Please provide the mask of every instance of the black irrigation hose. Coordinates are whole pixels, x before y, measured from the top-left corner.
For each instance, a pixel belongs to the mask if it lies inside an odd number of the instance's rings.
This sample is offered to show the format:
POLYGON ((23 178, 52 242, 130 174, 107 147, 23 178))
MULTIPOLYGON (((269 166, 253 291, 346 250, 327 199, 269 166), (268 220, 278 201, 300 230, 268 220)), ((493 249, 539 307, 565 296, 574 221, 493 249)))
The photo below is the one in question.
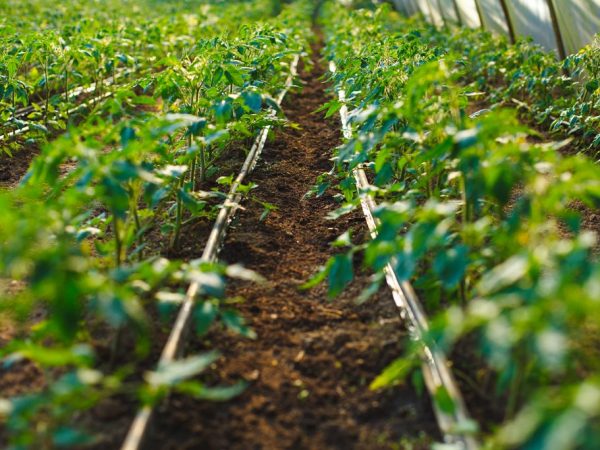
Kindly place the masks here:
MULTIPOLYGON (((395 303, 398 308, 401 319, 406 323, 412 339, 419 343, 421 350, 422 368, 426 386, 432 399, 440 388, 444 388, 454 403, 454 411, 450 413, 443 411, 433 401, 433 406, 437 421, 446 443, 459 445, 465 450, 477 450, 478 445, 474 438, 461 432, 459 428, 469 420, 469 415, 460 391, 450 370, 447 357, 435 344, 427 342, 425 337, 429 329, 428 321, 420 302, 411 284, 407 281, 400 283, 393 268, 395 264, 394 258, 385 268, 386 281, 391 291, 395 303)), ((377 206, 375 200, 367 194, 370 184, 362 166, 358 166, 353 171, 356 187, 360 197, 361 205, 372 239, 377 236, 378 220, 374 217, 373 213, 377 206)), ((340 114, 343 136, 347 139, 352 139, 352 131, 348 121, 348 109, 345 103, 346 99, 344 90, 337 90, 339 100, 343 105, 340 110, 340 114)), ((330 62, 330 70, 333 74, 336 70, 335 63, 330 62)))
MULTIPOLYGON (((268 136, 270 126, 265 126, 259 133, 237 177, 231 186, 228 195, 221 208, 212 229, 200 261, 211 262, 216 260, 227 229, 236 212, 240 205, 243 196, 237 191, 244 179, 254 168, 258 160, 268 136)), ((197 295, 200 286, 198 282, 194 281, 190 285, 166 344, 163 350, 157 367, 171 363, 179 358, 182 352, 191 323, 197 295)), ((143 448, 144 442, 154 414, 154 406, 147 405, 138 410, 120 450, 137 450, 143 448)), ((299 56, 296 56, 291 65, 285 87, 277 98, 277 104, 280 105, 284 97, 291 87, 297 72, 299 56)), ((271 110, 271 115, 275 114, 275 110, 271 110)))

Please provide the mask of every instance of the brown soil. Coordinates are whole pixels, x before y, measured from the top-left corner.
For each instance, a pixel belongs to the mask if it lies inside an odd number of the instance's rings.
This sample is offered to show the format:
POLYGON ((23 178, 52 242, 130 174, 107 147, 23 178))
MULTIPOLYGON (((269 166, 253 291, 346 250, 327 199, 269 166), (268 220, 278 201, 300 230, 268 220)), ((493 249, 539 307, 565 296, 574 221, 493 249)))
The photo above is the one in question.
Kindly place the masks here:
POLYGON ((454 346, 449 356, 452 366, 452 372, 456 380, 459 389, 463 396, 468 411, 477 422, 483 434, 492 433, 499 423, 503 422, 505 418, 505 412, 508 400, 507 395, 499 391, 498 386, 499 374, 488 366, 480 350, 479 337, 474 333, 462 337, 454 346))
POLYGON ((225 242, 222 258, 230 263, 239 262, 267 277, 268 283, 260 285, 241 282, 232 284, 228 293, 233 297, 241 296, 246 300, 239 308, 258 335, 257 340, 245 340, 220 330, 212 332, 207 338, 192 343, 190 353, 205 350, 209 341, 224 353, 216 368, 216 379, 225 383, 245 379, 252 383, 241 396, 224 404, 210 403, 176 395, 158 415, 150 441, 153 448, 170 449, 200 448, 231 449, 326 448, 389 448, 403 439, 418 440, 417 448, 429 448, 431 440, 439 436, 427 397, 419 398, 411 386, 401 386, 382 392, 369 391, 368 384, 386 365, 401 354, 406 337, 391 298, 384 290, 362 307, 353 301, 368 282, 368 275, 360 272, 355 282, 341 297, 329 304, 322 286, 308 292, 298 288, 333 253, 329 243, 350 226, 364 234, 363 218, 358 214, 333 223, 323 217, 338 206, 331 196, 308 200, 302 198, 319 174, 330 168, 329 150, 339 144, 339 128, 335 119, 328 121, 313 112, 324 102, 324 85, 318 80, 324 69, 318 64, 315 73, 303 73, 304 90, 284 106, 289 119, 299 124, 303 129, 279 131, 273 144, 268 144, 261 162, 251 179, 260 186, 254 192, 258 198, 275 204, 279 209, 260 222, 261 208, 248 208, 242 212, 225 242))
MULTIPOLYGON (((596 233, 597 240, 593 248, 593 252, 596 256, 600 255, 600 209, 594 209, 587 206, 582 201, 574 201, 569 204, 569 208, 581 217, 581 230, 592 231, 596 233)), ((560 227, 561 233, 566 237, 572 237, 572 232, 570 232, 565 224, 560 223, 560 227)))
MULTIPOLYGON (((303 93, 291 97, 284 105, 288 118, 300 125, 301 130, 288 129, 276 132, 275 141, 267 144, 261 161, 249 180, 260 185, 252 194, 257 198, 274 204, 279 208, 261 222, 262 209, 254 204, 247 204, 234 223, 224 246, 222 258, 229 263, 241 263, 265 276, 268 281, 261 285, 239 282, 230 284, 229 295, 246 299, 238 308, 258 335, 257 340, 247 340, 218 328, 189 344, 188 355, 216 347, 224 354, 208 376, 210 384, 228 384, 244 379, 251 383, 242 395, 226 403, 213 403, 175 395, 158 412, 148 448, 165 449, 241 449, 404 448, 427 449, 440 437, 428 396, 418 394, 409 383, 383 391, 370 391, 368 385, 389 363, 402 354, 408 338, 389 294, 384 288, 366 304, 358 306, 354 300, 369 281, 369 275, 358 268, 355 282, 334 302, 327 301, 324 285, 305 292, 298 289, 334 252, 329 243, 349 227, 354 228, 356 239, 366 238, 366 229, 360 212, 334 222, 325 220, 326 213, 339 207, 331 194, 315 199, 303 199, 318 175, 330 169, 330 150, 340 143, 337 119, 326 120, 314 112, 325 100, 325 87, 319 79, 324 70, 318 63, 314 73, 303 72, 303 93)), ((136 400, 124 395, 104 400, 91 411, 73 419, 96 436, 95 449, 119 448, 135 412, 136 400)), ((197 256, 208 231, 204 225, 188 227, 178 256, 189 257, 197 256)), ((166 337, 167 324, 154 317, 156 330, 150 357, 142 363, 136 376, 153 367, 166 337)), ((40 374, 27 368, 13 369, 21 378, 3 378, 11 384, 1 389, 17 393, 33 381, 44 384, 40 374)), ((101 361, 108 361, 108 339, 95 346, 101 361)))
POLYGON ((36 142, 32 144, 24 144, 17 150, 12 150, 13 156, 11 157, 2 151, 0 155, 0 188, 10 189, 16 187, 16 186, 27 171, 32 161, 39 153, 39 146, 36 142))
MULTIPOLYGON (((212 199, 206 199, 213 209, 211 214, 206 209, 207 215, 203 217, 195 217, 191 222, 187 223, 191 216, 188 212, 184 212, 184 218, 178 246, 171 249, 171 233, 162 234, 159 223, 150 230, 147 237, 148 245, 145 254, 159 254, 171 259, 176 259, 188 261, 201 257, 218 212, 218 208, 222 201, 219 197, 212 199)), ((220 154, 212 164, 218 169, 214 174, 206 179, 198 189, 207 192, 218 191, 224 194, 228 193, 229 187, 217 184, 217 178, 231 176, 235 179, 239 172, 246 158, 247 151, 252 145, 254 140, 248 140, 236 142, 220 154)), ((253 207, 257 205, 247 205, 244 207, 253 207)), ((246 182, 252 181, 250 177, 246 182)))

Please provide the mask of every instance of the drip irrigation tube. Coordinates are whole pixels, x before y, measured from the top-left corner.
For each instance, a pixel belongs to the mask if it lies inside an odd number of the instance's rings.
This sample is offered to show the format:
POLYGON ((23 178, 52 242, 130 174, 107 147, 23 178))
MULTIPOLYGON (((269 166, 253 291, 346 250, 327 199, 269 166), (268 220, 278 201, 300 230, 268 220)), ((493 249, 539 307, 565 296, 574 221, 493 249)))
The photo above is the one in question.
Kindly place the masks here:
MULTIPOLYGON (((66 114, 69 116, 89 106, 107 98, 114 94, 111 92, 106 92, 95 97, 88 99, 68 110, 66 114)), ((9 139, 28 133, 33 127, 27 124, 26 126, 10 132, 0 135, 0 143, 9 139)), ((93 83, 87 87, 76 87, 69 95, 70 98, 76 97, 94 92, 96 88, 96 83, 93 83)), ((17 117, 22 117, 29 114, 36 109, 32 106, 28 106, 17 111, 17 117)), ((125 69, 119 73, 118 78, 129 75, 136 72, 125 69)), ((105 86, 108 87, 113 86, 117 83, 109 80, 105 86)), ((10 122, 6 122, 3 127, 5 127, 10 122)))
MULTIPOLYGON (((82 86, 75 87, 69 92, 68 96, 70 99, 86 94, 93 93, 97 87, 95 82, 86 87, 82 86)), ((114 77, 112 75, 106 78, 106 86, 112 86, 116 80, 129 75, 135 73, 135 70, 128 69, 121 69, 116 73, 114 77)), ((36 109, 33 105, 29 105, 16 110, 15 115, 16 118, 21 118, 35 111, 36 109)), ((64 91, 60 91, 60 92, 52 94, 53 97, 65 95, 64 91)), ((38 104, 43 103, 43 102, 38 102, 38 104)), ((43 110, 43 107, 39 108, 43 110)))
MULTIPOLYGON (((67 115, 69 116, 86 108, 87 107, 105 99, 109 97, 114 93, 111 92, 107 92, 91 99, 87 100, 80 104, 72 108, 67 111, 67 115)), ((24 127, 0 136, 0 142, 12 138, 28 133, 32 128, 29 124, 24 127)))
MULTIPOLYGON (((265 126, 259 133, 237 177, 231 187, 214 224, 200 260, 208 263, 215 261, 222 243, 228 226, 232 220, 242 198, 238 190, 244 179, 254 169, 267 139, 270 126, 265 126)), ((176 360, 182 352, 191 323, 193 310, 199 288, 198 282, 192 282, 187 291, 185 299, 179 312, 166 344, 163 349, 158 366, 166 365, 176 360)), ((145 406, 138 411, 135 417, 122 446, 120 450, 137 450, 142 448, 150 426, 155 409, 151 406, 145 406)), ((279 106, 291 87, 297 72, 299 56, 295 57, 290 67, 290 72, 284 88, 276 99, 279 106)), ((276 110, 270 110, 271 117, 276 114, 276 110)))
MULTIPOLYGON (((412 339, 418 342, 421 348, 422 368, 427 389, 433 399, 441 388, 450 396, 454 405, 454 411, 450 413, 442 411, 433 400, 433 406, 437 421, 446 443, 460 446, 465 450, 474 450, 478 448, 478 444, 473 437, 467 435, 460 431, 462 426, 469 421, 469 415, 459 389, 450 370, 448 360, 444 353, 432 343, 426 339, 429 329, 428 321, 420 302, 411 284, 406 281, 400 283, 393 268, 396 264, 396 259, 392 258, 385 268, 386 281, 391 291, 395 303, 399 310, 401 319, 406 323, 412 339)), ((359 194, 362 210, 372 238, 377 237, 378 220, 373 214, 377 206, 376 202, 368 193, 370 184, 362 165, 352 169, 356 187, 359 194)), ((338 99, 343 105, 340 110, 340 115, 344 139, 352 139, 352 131, 348 119, 349 115, 344 90, 338 89, 338 99)), ((336 70, 336 65, 331 61, 329 68, 333 74, 336 70)))

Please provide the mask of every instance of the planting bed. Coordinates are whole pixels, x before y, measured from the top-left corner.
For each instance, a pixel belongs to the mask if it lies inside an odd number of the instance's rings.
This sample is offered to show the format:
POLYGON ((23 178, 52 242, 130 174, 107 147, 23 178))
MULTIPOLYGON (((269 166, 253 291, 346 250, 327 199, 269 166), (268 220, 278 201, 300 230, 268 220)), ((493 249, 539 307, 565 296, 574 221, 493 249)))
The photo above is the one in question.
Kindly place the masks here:
POLYGON ((111 0, 96 6, 73 0, 51 14, 44 0, 1 5, 0 51, 0 146, 0 358, 0 444, 1 448, 153 449, 594 449, 600 445, 599 264, 600 203, 598 46, 590 46, 562 62, 527 41, 514 43, 474 30, 436 29, 417 18, 403 19, 388 6, 367 2, 250 0, 226 2, 142 0, 149 17, 138 21, 140 5, 132 0, 111 0), (72 114, 74 107, 98 94, 102 96, 84 115, 72 114), (139 74, 123 84, 114 80, 127 69, 139 74), (13 35, 20 16, 26 17, 19 40, 13 35), (31 130, 15 138, 5 134, 14 129, 31 130))
POLYGON ((361 217, 357 213, 340 223, 333 223, 324 217, 338 205, 330 195, 316 201, 303 198, 318 175, 332 165, 325 150, 339 144, 340 136, 334 119, 324 120, 322 114, 314 114, 325 95, 322 81, 323 67, 318 61, 312 73, 303 72, 301 92, 291 96, 283 105, 287 118, 300 126, 300 130, 280 130, 266 147, 262 160, 251 179, 259 185, 253 195, 278 207, 261 221, 261 211, 251 207, 240 213, 225 242, 221 257, 229 263, 239 263, 267 277, 264 284, 235 282, 227 289, 230 296, 245 299, 239 308, 258 336, 255 340, 241 340, 222 332, 215 332, 192 344, 191 351, 203 351, 208 343, 219 342, 224 354, 215 371, 218 380, 246 379, 251 385, 234 403, 211 405, 181 396, 174 398, 161 412, 156 425, 155 438, 163 448, 193 448, 201 440, 209 448, 388 448, 393 442, 417 440, 416 448, 427 448, 438 433, 426 397, 419 397, 411 387, 398 387, 385 392, 368 392, 367 385, 402 349, 405 333, 388 293, 383 288, 372 304, 357 307, 352 301, 367 283, 368 274, 362 274, 353 287, 335 302, 323 302, 326 292, 322 286, 305 292, 299 290, 318 266, 324 264, 332 251, 330 244, 347 226, 353 226, 359 234, 366 233, 361 217))

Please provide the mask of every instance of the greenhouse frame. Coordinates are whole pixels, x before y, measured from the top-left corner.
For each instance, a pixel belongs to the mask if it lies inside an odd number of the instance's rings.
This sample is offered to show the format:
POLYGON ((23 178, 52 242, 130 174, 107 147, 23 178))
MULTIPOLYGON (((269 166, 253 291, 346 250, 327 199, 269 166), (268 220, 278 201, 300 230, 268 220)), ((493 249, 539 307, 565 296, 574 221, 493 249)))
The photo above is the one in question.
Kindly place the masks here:
POLYGON ((548 50, 555 51, 559 57, 563 58, 578 51, 593 41, 593 37, 600 29, 600 2, 596 0, 392 0, 397 9, 406 15, 421 14, 430 22, 440 27, 448 23, 455 23, 474 28, 481 27, 494 33, 506 35, 513 41, 522 36, 530 37, 537 43, 548 50))

